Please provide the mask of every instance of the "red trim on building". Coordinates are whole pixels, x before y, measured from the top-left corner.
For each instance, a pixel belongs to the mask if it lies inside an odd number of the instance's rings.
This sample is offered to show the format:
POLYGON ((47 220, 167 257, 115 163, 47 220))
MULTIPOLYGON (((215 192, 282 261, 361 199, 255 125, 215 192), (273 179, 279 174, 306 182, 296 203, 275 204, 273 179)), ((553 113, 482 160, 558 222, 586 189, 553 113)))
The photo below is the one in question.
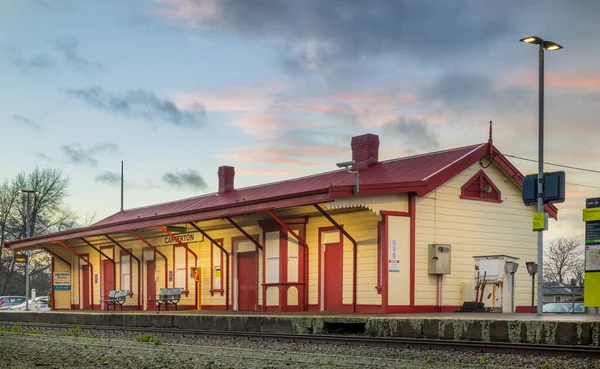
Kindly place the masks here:
POLYGON ((50 308, 51 310, 55 310, 55 306, 54 305, 55 301, 54 290, 54 279, 53 277, 55 265, 55 258, 51 257, 50 275, 51 279, 50 292, 50 308))
POLYGON ((515 308, 515 312, 518 313, 530 313, 534 314, 537 313, 537 305, 534 305, 532 309, 532 306, 516 306, 515 308))
POLYGON ((391 211, 386 210, 382 210, 379 212, 383 215, 394 216, 402 216, 406 217, 410 216, 410 212, 391 211))
POLYGON ((483 170, 482 168, 466 182, 461 188, 461 194, 459 198, 500 203, 502 202, 501 192, 498 188, 483 170), (485 190, 489 190, 489 193, 485 190))
MULTIPOLYGON (((84 303, 82 299, 84 286, 83 288, 82 278, 81 267, 80 259, 85 261, 87 266, 91 266, 91 262, 90 262, 88 253, 81 253, 78 262, 78 273, 79 301, 79 305, 82 310, 83 308, 82 306, 84 303)), ((89 287, 91 291, 87 291, 90 293, 88 304, 93 308, 93 289, 94 277, 93 268, 89 268, 88 276, 90 285, 89 287)))
POLYGON ((376 288, 378 294, 381 295, 383 287, 382 286, 382 269, 383 265, 382 254, 382 244, 383 222, 378 220, 377 227, 377 280, 375 288, 376 288))
POLYGON ((382 301, 383 313, 388 312, 388 295, 389 291, 388 282, 389 277, 388 272, 387 263, 388 265, 388 253, 389 249, 388 240, 389 238, 388 233, 388 215, 382 214, 383 232, 382 237, 382 263, 381 267, 382 275, 382 301))
POLYGON ((415 278, 416 268, 416 194, 412 193, 408 197, 409 202, 410 224, 410 302, 411 306, 414 306, 415 300, 416 276, 415 278))
MULTIPOLYGON (((493 145, 494 163, 498 164, 521 188, 524 179, 524 175, 493 145)), ((552 204, 544 205, 545 211, 553 218, 557 221, 558 214, 558 210, 556 206, 552 204)))

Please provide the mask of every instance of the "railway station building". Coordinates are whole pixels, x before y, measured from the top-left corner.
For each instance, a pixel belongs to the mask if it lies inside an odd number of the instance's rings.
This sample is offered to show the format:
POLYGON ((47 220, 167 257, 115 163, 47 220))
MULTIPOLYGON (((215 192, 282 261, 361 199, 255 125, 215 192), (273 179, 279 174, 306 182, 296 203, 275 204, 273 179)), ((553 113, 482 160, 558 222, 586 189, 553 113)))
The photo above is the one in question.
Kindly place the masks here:
MULTIPOLYGON (((523 205, 520 187, 525 176, 494 146, 491 134, 487 142, 441 151, 383 161, 379 161, 379 136, 367 134, 351 138, 352 161, 344 168, 310 176, 243 188, 235 188, 235 168, 228 166, 218 167, 219 192, 166 203, 121 211, 90 226, 5 243, 10 250, 43 249, 52 255, 52 308, 56 310, 99 310, 105 307, 101 301, 113 290, 128 290, 124 310, 157 310, 153 298, 163 288, 183 288, 183 293, 177 309, 285 312, 290 311, 385 313, 453 312, 459 310, 464 302, 480 300, 489 308, 504 312, 529 312, 531 308, 531 280, 524 263, 537 260, 537 234, 532 231, 531 218, 536 208, 523 205), (512 280, 508 265, 520 264, 512 280)), ((557 220, 557 208, 546 205, 546 212, 557 220)))

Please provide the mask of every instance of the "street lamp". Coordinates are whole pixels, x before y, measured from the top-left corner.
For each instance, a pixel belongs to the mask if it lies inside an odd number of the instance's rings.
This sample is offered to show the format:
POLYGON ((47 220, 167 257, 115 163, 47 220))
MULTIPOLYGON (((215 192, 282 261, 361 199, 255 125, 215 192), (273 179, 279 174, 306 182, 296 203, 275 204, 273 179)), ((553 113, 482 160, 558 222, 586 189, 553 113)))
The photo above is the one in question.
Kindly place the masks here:
MULTIPOLYGON (((26 199, 25 222, 25 238, 32 236, 31 232, 29 230, 29 221, 30 199, 30 194, 34 194, 35 198, 39 195, 39 191, 35 190, 18 189, 17 192, 20 193, 26 193, 27 195, 26 199)), ((25 310, 28 311, 29 309, 29 261, 31 252, 28 248, 25 252, 26 256, 25 271, 25 287, 26 291, 25 296, 26 297, 25 304, 25 310)))
MULTIPOLYGON (((536 36, 530 36, 520 40, 521 42, 539 45, 539 112, 538 155, 538 186, 537 197, 538 201, 537 208, 537 213, 544 213, 543 207, 544 203, 543 196, 543 168, 544 132, 544 49, 551 51, 559 50, 563 47, 558 44, 550 41, 544 40, 536 36)), ((543 300, 543 235, 544 229, 538 230, 538 263, 539 269, 538 280, 538 295, 537 314, 542 316, 543 312, 542 306, 543 300)))
POLYGON ((526 266, 528 272, 532 278, 531 300, 531 313, 535 312, 534 311, 534 305, 535 285, 535 274, 537 273, 538 265, 534 262, 526 262, 526 266))

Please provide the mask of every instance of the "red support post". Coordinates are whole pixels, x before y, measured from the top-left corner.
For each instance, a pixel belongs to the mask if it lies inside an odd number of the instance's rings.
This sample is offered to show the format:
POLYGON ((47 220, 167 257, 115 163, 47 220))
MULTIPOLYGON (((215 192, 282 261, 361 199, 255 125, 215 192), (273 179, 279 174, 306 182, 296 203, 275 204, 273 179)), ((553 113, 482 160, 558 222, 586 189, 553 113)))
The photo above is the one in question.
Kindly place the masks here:
MULTIPOLYGON (((200 233, 205 237, 214 245, 222 251, 226 256, 225 286, 226 310, 229 310, 229 277, 230 271, 229 273, 230 263, 230 256, 229 252, 225 249, 217 242, 204 231, 200 228, 194 223, 190 222, 189 224, 200 233)), ((211 272, 212 274, 212 269, 211 272)))
POLYGON ((256 240, 245 231, 244 229, 231 219, 231 217, 226 217, 227 220, 237 229, 249 240, 255 244, 260 250, 263 250, 263 246, 256 240))
POLYGON ((141 310, 141 263, 139 259, 132 253, 111 237, 108 235, 104 235, 106 238, 110 240, 113 244, 117 246, 126 253, 136 260, 138 265, 138 310, 141 310))
POLYGON ((344 236, 350 240, 353 245, 353 264, 352 283, 353 289, 352 294, 352 298, 353 312, 356 312, 356 306, 357 284, 357 243, 351 235, 339 224, 328 214, 317 204, 313 206, 340 231, 344 236))
POLYGON ((69 266, 69 269, 71 273, 72 271, 72 264, 57 254, 46 247, 42 248, 47 252, 53 256, 52 262, 51 289, 51 309, 55 311, 55 298, 53 281, 53 275, 55 267, 54 266, 54 258, 58 259, 69 266))
MULTIPOLYGON (((93 278, 94 273, 93 271, 93 267, 92 263, 88 260, 87 260, 64 242, 60 241, 55 241, 55 243, 58 243, 80 259, 84 261, 85 263, 89 265, 92 277, 93 278)), ((91 310, 93 310, 93 280, 91 284, 90 282, 90 290, 92 301, 90 305, 91 306, 91 310)))
POLYGON ((165 275, 165 288, 168 288, 168 260, 166 256, 160 251, 159 252, 158 248, 149 243, 149 242, 136 232, 132 230, 130 233, 137 237, 137 238, 157 253, 164 259, 165 263, 164 273, 165 275))

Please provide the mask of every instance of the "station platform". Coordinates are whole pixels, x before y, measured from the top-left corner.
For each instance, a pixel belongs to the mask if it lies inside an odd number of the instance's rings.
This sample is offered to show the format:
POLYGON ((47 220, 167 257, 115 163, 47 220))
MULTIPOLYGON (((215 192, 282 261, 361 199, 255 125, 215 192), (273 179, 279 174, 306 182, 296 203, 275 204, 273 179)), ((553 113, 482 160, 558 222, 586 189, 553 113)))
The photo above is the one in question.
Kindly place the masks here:
POLYGON ((25 312, 20 311, 0 312, 0 324, 15 323, 31 323, 64 324, 87 326, 102 326, 148 328, 173 328, 218 331, 289 334, 354 334, 378 337, 435 339, 442 340, 520 343, 558 345, 600 346, 600 315, 594 314, 553 315, 484 313, 442 313, 420 314, 363 314, 300 312, 289 313, 190 311, 114 311, 71 311, 25 312))

